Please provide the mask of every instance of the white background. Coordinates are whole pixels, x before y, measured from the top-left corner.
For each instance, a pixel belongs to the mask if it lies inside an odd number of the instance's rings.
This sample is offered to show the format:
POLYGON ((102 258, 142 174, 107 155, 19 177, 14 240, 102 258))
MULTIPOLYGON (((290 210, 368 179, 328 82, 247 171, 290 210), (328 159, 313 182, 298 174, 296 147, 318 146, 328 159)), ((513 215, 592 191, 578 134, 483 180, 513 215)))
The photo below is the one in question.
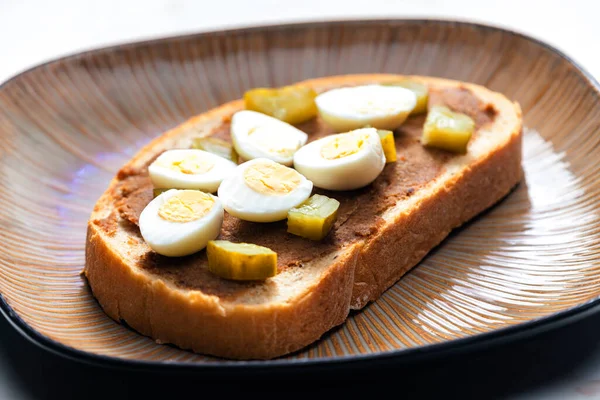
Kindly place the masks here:
MULTIPOLYGON (((273 24, 284 22, 348 18, 357 19, 373 17, 383 18, 402 17, 449 18, 479 22, 510 28, 546 41, 568 54, 596 77, 600 77, 600 23, 599 18, 600 2, 592 0, 499 1, 489 0, 396 0, 290 0, 286 1, 264 0, 200 0, 196 1, 174 0, 108 0, 98 1, 76 0, 0 0, 0 82, 27 68, 56 57, 109 44, 176 34, 211 30, 225 27, 273 24)), ((551 387, 545 387, 527 394, 527 398, 600 398, 591 394, 578 396, 575 388, 584 382, 600 378, 600 355, 596 355, 579 371, 574 371, 566 381, 551 387)), ((3 376, 1 364, 9 361, 0 359, 0 398, 14 398, 17 393, 9 380, 3 376)))
POLYGON ((80 0, 0 0, 0 47, 3 51, 0 61, 0 81, 42 61, 81 50, 130 40, 182 33, 202 31, 232 26, 266 24, 291 21, 322 20, 335 18, 402 17, 416 17, 451 18, 482 22, 510 28, 544 40, 566 52, 598 77, 600 73, 600 52, 597 41, 600 37, 599 2, 594 0, 415 0, 198 0, 104 0, 100 1, 80 0))

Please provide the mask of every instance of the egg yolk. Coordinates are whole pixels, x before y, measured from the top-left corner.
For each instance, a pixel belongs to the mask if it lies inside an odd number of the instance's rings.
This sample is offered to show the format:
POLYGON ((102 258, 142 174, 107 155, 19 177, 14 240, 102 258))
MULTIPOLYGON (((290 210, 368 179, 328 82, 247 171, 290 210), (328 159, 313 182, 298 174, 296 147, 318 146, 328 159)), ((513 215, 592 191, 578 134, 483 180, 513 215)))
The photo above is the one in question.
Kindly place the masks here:
POLYGON ((279 155, 283 157, 290 157, 297 151, 300 146, 300 143, 298 139, 285 134, 281 134, 268 128, 257 127, 250 129, 248 136, 252 141, 253 144, 265 152, 279 155))
POLYGON ((244 179, 247 186, 259 193, 269 195, 284 195, 291 192, 298 187, 301 182, 301 175, 293 169, 289 168, 277 163, 265 163, 256 163, 248 167, 244 172, 244 179))
POLYGON ((184 158, 180 158, 167 160, 160 160, 159 164, 164 167, 180 173, 192 175, 203 174, 211 170, 214 166, 214 162, 211 160, 201 156, 195 155, 189 155, 184 158))
POLYGON ((356 134, 350 131, 349 133, 336 135, 334 138, 321 147, 321 156, 324 158, 329 160, 338 159, 349 156, 358 152, 367 140, 367 135, 361 134, 356 134))
POLYGON ((212 197, 204 192, 191 190, 185 190, 173 195, 160 206, 158 211, 158 215, 165 220, 172 222, 177 222, 181 223, 190 222, 201 218, 207 214, 214 205, 214 201, 212 197))

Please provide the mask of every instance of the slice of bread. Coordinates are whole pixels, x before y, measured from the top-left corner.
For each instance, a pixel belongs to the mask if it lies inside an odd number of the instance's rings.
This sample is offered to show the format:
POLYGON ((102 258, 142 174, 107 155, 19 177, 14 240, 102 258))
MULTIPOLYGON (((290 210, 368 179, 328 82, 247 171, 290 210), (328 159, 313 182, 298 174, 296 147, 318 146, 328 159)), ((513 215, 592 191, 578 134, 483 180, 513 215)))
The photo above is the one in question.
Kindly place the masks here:
MULTIPOLYGON (((483 115, 465 155, 446 156, 435 174, 427 177, 417 159, 403 153, 403 143, 419 142, 413 138, 398 141, 399 161, 391 172, 402 179, 415 181, 405 195, 380 199, 348 196, 357 216, 372 203, 380 203, 374 220, 356 229, 351 240, 332 242, 315 256, 291 262, 274 277, 259 283, 234 282, 215 277, 207 271, 205 257, 178 259, 154 256, 139 234, 133 209, 143 207, 152 197, 151 188, 135 183, 147 179, 147 165, 164 150, 175 148, 189 148, 192 138, 219 132, 234 112, 243 108, 242 100, 230 102, 193 118, 152 141, 122 168, 96 204, 88 224, 85 274, 95 297, 109 316, 162 343, 169 343, 201 353, 236 359, 267 359, 290 353, 316 341, 331 328, 344 322, 351 309, 358 309, 375 300, 456 228, 503 198, 521 180, 521 141, 522 121, 520 107, 502 95, 477 85, 436 78, 411 76, 431 87, 430 105, 436 102, 435 93, 466 93, 469 97, 445 96, 441 102, 462 112, 483 115), (135 194, 139 205, 123 203, 123 199, 135 194)), ((390 81, 406 77, 395 75, 350 75, 315 79, 304 82, 319 92, 336 87, 390 81)), ((387 174, 377 185, 384 187, 394 178, 387 174)), ((415 117, 413 126, 422 126, 423 117, 415 117)), ((279 254, 289 262, 295 254, 279 254)), ((347 220, 344 229, 355 223, 356 218, 347 220)), ((402 126, 396 134, 399 138, 404 135, 402 126)), ((282 230, 282 242, 287 234, 282 230)), ((312 246, 302 251, 311 252, 312 246)))

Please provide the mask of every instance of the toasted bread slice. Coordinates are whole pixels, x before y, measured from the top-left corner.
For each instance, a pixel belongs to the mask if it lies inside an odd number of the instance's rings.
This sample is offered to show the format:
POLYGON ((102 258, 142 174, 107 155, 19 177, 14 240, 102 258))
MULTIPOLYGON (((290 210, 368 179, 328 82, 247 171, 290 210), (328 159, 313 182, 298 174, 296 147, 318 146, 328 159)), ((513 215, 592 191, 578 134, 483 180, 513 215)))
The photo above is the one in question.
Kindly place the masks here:
MULTIPOLYGON (((193 118, 152 141, 120 170, 94 208, 88 226, 85 274, 95 297, 109 316, 162 343, 169 343, 201 353, 236 359, 269 359, 295 351, 315 341, 331 328, 344 322, 351 309, 358 309, 375 300, 446 237, 449 232, 497 202, 521 180, 521 141, 522 121, 520 107, 502 95, 477 85, 442 79, 412 76, 438 93, 449 93, 440 102, 480 118, 466 155, 435 155, 435 175, 422 158, 431 153, 400 128, 398 141, 399 161, 377 184, 381 191, 394 183, 411 185, 405 194, 377 198, 377 191, 344 198, 354 211, 337 228, 350 232, 347 237, 335 236, 326 245, 313 244, 317 256, 302 258, 302 254, 314 248, 299 246, 296 253, 287 254, 279 248, 280 258, 286 259, 277 276, 262 282, 232 282, 210 275, 203 256, 179 259, 155 256, 140 236, 133 209, 141 207, 152 198, 145 180, 149 163, 163 151, 173 148, 188 148, 193 137, 217 132, 234 112, 243 108, 242 100, 230 102, 193 118), (408 149, 404 155, 402 146, 413 146, 415 157, 408 149), (370 220, 358 222, 358 217, 373 214, 370 220), (373 202, 379 206, 373 212, 373 202)), ((336 87, 397 80, 404 77, 396 75, 351 75, 315 79, 304 82, 319 92, 336 87)), ((422 126, 422 120, 416 119, 413 126, 422 126)), ((287 235, 283 229, 280 234, 283 242, 287 235)), ((436 100, 433 94, 430 104, 436 100)))

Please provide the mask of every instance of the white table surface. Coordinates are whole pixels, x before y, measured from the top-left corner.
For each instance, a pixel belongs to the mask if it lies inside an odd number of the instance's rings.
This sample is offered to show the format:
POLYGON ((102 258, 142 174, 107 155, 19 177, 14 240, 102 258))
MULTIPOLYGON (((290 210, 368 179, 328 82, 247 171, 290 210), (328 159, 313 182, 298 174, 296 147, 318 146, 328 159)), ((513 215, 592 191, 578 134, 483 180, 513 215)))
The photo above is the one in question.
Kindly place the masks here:
MULTIPOLYGON (((547 0, 543 1, 509 0, 500 1, 438 0, 290 0, 286 1, 264 0, 196 0, 105 0, 101 1, 69 0, 0 0, 0 48, 4 51, 0 61, 0 82, 32 66, 56 57, 110 44, 175 34, 212 30, 227 27, 347 18, 358 19, 372 17, 448 18, 486 23, 515 30, 545 41, 560 49, 583 66, 596 78, 600 78, 600 51, 596 42, 600 35, 600 0, 547 0)), ((578 399, 600 399, 600 342, 586 336, 589 352, 583 360, 552 381, 529 385, 516 394, 517 398, 578 399)), ((0 324, 0 340, 5 344, 10 342, 10 348, 0 349, 0 399, 20 399, 39 398, 44 391, 29 391, 14 373, 28 370, 11 368, 22 349, 34 364, 37 357, 44 357, 32 345, 18 337, 3 320, 0 324)), ((554 346, 570 346, 568 335, 554 346)), ((42 364, 51 369, 54 361, 42 360, 42 364)), ((590 321, 584 330, 595 326, 590 321)))
POLYGON ((597 48, 597 39, 600 35, 600 24, 598 20, 599 2, 595 0, 379 0, 167 0, 109 0, 97 1, 75 0, 0 0, 0 43, 4 53, 0 63, 0 81, 26 68, 55 57, 94 47, 137 39, 189 32, 195 32, 242 25, 273 24, 281 22, 351 18, 358 19, 370 17, 408 17, 451 18, 481 22, 510 28, 546 41, 563 50, 594 74, 600 75, 600 53, 597 48))

